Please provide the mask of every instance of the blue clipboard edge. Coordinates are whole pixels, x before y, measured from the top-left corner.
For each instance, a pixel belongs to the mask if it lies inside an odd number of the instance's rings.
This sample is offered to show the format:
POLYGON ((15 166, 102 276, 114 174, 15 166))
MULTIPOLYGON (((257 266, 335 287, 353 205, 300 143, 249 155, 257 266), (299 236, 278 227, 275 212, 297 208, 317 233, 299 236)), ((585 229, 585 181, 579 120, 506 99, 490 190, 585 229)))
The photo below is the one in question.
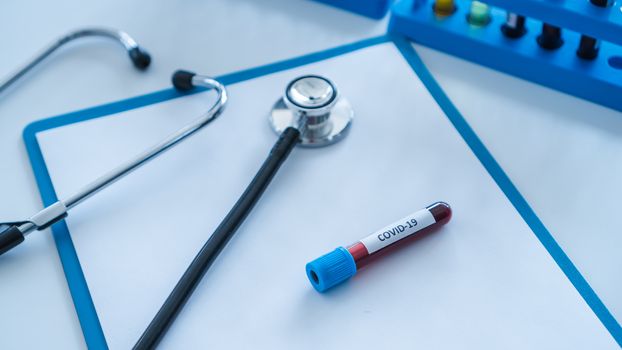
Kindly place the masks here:
MULTIPOLYGON (((410 43, 405 38, 391 35, 384 35, 275 63, 221 76, 216 79, 228 85, 330 58, 382 43, 393 42, 408 63, 421 80, 467 144, 567 277, 618 344, 622 347, 622 328, 556 241, 464 118, 448 98, 426 67, 410 43)), ((152 93, 45 119, 31 123, 24 129, 23 137, 43 203, 46 207, 58 200, 35 135, 39 132, 70 124, 137 108, 187 95, 171 88, 152 93)), ((52 226, 52 231, 86 343, 90 349, 108 349, 107 344, 74 246, 66 222, 62 221, 52 226)))

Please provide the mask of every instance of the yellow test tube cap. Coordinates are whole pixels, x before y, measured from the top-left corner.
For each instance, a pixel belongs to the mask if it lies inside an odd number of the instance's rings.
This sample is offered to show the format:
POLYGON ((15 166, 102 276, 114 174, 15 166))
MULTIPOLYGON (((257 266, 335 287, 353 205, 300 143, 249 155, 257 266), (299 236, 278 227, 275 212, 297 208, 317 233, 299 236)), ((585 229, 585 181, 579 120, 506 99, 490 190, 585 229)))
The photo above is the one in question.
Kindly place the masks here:
POLYGON ((436 0, 436 1, 433 6, 434 13, 439 17, 445 17, 450 15, 454 13, 456 9, 455 2, 454 0, 436 0))

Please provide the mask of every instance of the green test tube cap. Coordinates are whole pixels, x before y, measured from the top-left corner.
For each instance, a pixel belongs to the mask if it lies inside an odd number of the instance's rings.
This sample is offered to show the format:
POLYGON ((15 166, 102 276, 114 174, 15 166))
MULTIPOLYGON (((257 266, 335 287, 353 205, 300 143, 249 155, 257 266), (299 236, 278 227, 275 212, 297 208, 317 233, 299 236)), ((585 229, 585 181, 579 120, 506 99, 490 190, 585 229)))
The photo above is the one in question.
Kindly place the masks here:
POLYGON ((491 13, 490 6, 482 2, 478 1, 472 1, 470 8, 469 14, 467 16, 467 20, 471 25, 478 26, 484 26, 491 22, 491 13))

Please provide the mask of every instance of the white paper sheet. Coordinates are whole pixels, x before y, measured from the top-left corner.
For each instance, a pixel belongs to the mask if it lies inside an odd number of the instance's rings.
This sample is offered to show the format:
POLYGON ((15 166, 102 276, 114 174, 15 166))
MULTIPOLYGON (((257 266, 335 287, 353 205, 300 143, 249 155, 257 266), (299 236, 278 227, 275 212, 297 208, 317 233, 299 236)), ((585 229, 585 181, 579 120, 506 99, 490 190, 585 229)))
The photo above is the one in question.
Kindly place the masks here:
MULTIPOLYGON (((162 343, 162 348, 291 349, 381 348, 394 349, 430 348, 523 349, 617 348, 617 345, 466 145, 392 43, 383 44, 331 59, 230 86, 231 103, 219 121, 72 211, 67 221, 110 349, 125 349, 134 344, 189 263, 254 175, 276 138, 266 122, 269 110, 291 78, 306 73, 324 74, 334 80, 356 109, 356 118, 349 136, 343 142, 324 149, 295 149, 256 208, 208 272, 162 343), (359 272, 351 281, 325 294, 317 294, 306 279, 304 263, 340 245, 347 245, 390 222, 439 199, 450 203, 455 211, 452 221, 438 232, 405 247, 359 272)), ((203 93, 115 115, 43 132, 37 136, 58 195, 62 199, 104 171, 120 163, 198 115, 211 101, 203 93)))

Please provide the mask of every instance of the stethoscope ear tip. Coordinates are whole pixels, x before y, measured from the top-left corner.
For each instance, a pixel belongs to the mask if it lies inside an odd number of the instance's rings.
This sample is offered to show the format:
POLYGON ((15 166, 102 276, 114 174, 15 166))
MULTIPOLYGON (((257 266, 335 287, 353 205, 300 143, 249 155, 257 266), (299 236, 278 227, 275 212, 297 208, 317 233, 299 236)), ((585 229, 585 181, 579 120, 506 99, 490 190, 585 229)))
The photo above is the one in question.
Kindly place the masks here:
POLYGON ((177 70, 172 77, 172 82, 174 86, 177 90, 184 91, 188 91, 194 88, 194 85, 192 81, 193 77, 197 74, 192 72, 183 70, 177 70))
POLYGON ((150 65, 151 61, 151 57, 147 52, 143 50, 139 47, 135 47, 129 51, 129 55, 135 67, 140 70, 144 70, 150 65))

